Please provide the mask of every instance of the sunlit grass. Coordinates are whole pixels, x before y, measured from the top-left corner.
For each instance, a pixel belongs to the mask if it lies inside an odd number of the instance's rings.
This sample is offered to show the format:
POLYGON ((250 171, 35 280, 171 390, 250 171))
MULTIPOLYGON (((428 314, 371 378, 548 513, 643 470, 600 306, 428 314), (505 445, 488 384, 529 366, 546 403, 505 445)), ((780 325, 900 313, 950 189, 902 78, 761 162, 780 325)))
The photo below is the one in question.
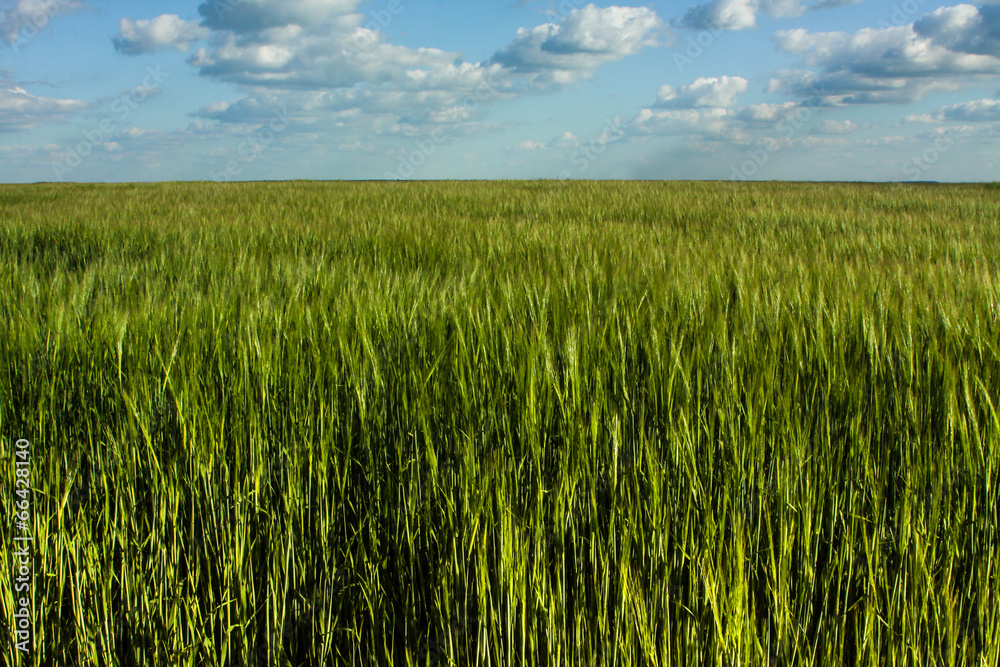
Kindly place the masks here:
MULTIPOLYGON (((1000 230, 996 188, 978 186, 528 182, 496 183, 0 186, 0 455, 12 471, 14 439, 33 441, 36 664, 111 665, 317 664, 591 665, 1000 664, 998 473, 1000 454, 1000 230)), ((0 571, 0 609, 7 620, 14 611, 10 566, 0 571)), ((11 524, 0 520, 0 550, 10 564, 11 524)), ((12 505, 13 476, 0 486, 1 506, 12 505)), ((2 643, 5 662, 16 664, 11 642, 2 643)))

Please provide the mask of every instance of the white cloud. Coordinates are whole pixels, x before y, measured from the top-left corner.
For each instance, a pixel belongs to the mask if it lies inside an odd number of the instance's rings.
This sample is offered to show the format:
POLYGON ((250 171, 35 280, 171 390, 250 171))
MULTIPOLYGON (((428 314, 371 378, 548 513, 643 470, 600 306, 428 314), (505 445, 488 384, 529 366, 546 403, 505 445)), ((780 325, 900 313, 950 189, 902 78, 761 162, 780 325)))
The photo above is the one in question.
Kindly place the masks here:
POLYGON ((242 99, 235 102, 210 104, 198 112, 199 117, 229 123, 253 123, 270 114, 276 104, 285 104, 297 122, 315 125, 344 112, 375 115, 388 114, 403 122, 416 125, 459 124, 480 117, 484 105, 511 97, 510 85, 498 67, 478 68, 470 77, 457 66, 458 71, 450 71, 447 66, 436 76, 415 75, 412 79, 379 86, 363 85, 325 89, 276 89, 270 92, 261 88, 254 88, 242 99))
POLYGON ((363 26, 364 16, 353 11, 357 3, 353 0, 301 0, 295 3, 258 0, 217 0, 222 5, 205 3, 199 10, 205 18, 204 23, 214 28, 214 35, 209 46, 199 48, 189 60, 203 76, 256 89, 267 89, 297 94, 303 91, 376 88, 388 96, 404 91, 450 91, 446 104, 488 82, 502 68, 462 62, 460 54, 433 48, 411 48, 388 43, 382 33, 363 26))
POLYGON ((699 30, 742 30, 756 27, 756 17, 759 7, 757 0, 714 0, 708 3, 691 8, 684 16, 674 22, 676 26, 699 30))
POLYGON ((218 102, 202 108, 195 115, 201 119, 232 125, 251 125, 267 122, 279 111, 290 118, 290 132, 320 132, 326 130, 349 130, 386 135, 416 135, 432 131, 436 127, 446 126, 449 132, 457 135, 467 133, 471 127, 485 128, 481 121, 484 106, 493 101, 504 99, 509 96, 503 79, 498 79, 497 87, 493 87, 488 75, 476 89, 430 89, 378 86, 360 86, 328 90, 268 91, 258 89, 233 102, 218 102))
POLYGON ((724 108, 699 108, 695 109, 673 109, 658 111, 643 109, 632 120, 630 124, 631 129, 640 133, 664 135, 687 135, 696 134, 720 136, 731 134, 733 127, 732 121, 734 117, 732 112, 724 108))
POLYGON ((916 139, 924 143, 940 139, 954 141, 960 139, 966 140, 975 139, 982 141, 992 141, 997 139, 998 135, 993 126, 980 124, 971 125, 970 124, 958 125, 939 126, 917 134, 916 139))
POLYGON ((980 7, 968 4, 941 8, 929 13, 915 23, 913 27, 917 34, 949 50, 962 53, 995 56, 1000 56, 1000 5, 987 5, 980 7))
POLYGON ((741 108, 736 112, 735 117, 746 122, 764 124, 774 124, 789 117, 789 114, 800 106, 797 102, 785 102, 783 103, 764 103, 746 106, 741 108))
POLYGON ((521 151, 533 151, 542 150, 546 148, 546 144, 544 143, 531 140, 521 141, 516 148, 521 151))
POLYGON ((119 32, 112 40, 117 51, 130 55, 150 53, 167 48, 172 48, 179 51, 187 50, 192 43, 208 37, 210 31, 194 22, 185 21, 172 14, 165 14, 150 20, 134 20, 130 18, 121 19, 119 32))
MULTIPOLYGON (((581 7, 550 23, 518 31, 509 45, 484 62, 464 62, 462 54, 435 48, 413 48, 393 43, 357 10, 361 0, 213 0, 199 5, 200 24, 169 14, 149 20, 123 19, 113 42, 120 53, 131 55, 196 46, 188 62, 202 77, 239 86, 243 94, 238 99, 206 105, 196 112, 188 129, 165 135, 130 137, 121 132, 107 142, 107 152, 129 156, 140 150, 163 156, 170 146, 196 141, 210 151, 220 142, 237 144, 279 116, 288 120, 282 131, 281 150, 319 145, 363 152, 375 163, 401 146, 433 135, 435 143, 492 132, 503 126, 488 119, 488 105, 510 97, 553 89, 588 78, 600 66, 623 59, 654 43, 662 23, 654 11, 644 7, 581 7)), ((545 143, 527 141, 518 146, 521 151, 578 147, 580 140, 568 132, 545 143)), ((723 99, 730 91, 721 79, 717 90, 708 87, 701 95, 723 99)))
MULTIPOLYGON (((690 83, 675 87, 668 85, 661 86, 657 92, 657 99, 651 108, 642 109, 629 123, 630 134, 681 135, 692 135, 711 140, 721 138, 738 139, 745 136, 746 121, 764 120, 764 113, 755 118, 751 107, 735 108, 736 98, 747 91, 748 83, 746 79, 736 76, 701 77, 690 83)), ((768 105, 756 105, 762 108, 768 105)))
POLYGON ((580 145, 580 140, 571 131, 567 131, 547 142, 542 142, 531 140, 522 141, 516 148, 521 151, 537 151, 564 148, 574 148, 580 145))
POLYGON ((904 122, 911 123, 934 123, 940 121, 931 114, 916 114, 912 115, 908 115, 904 117, 904 122))
POLYGON ((208 44, 196 50, 188 61, 205 77, 240 85, 247 91, 243 100, 207 106, 196 113, 198 119, 235 125, 260 122, 279 99, 293 117, 292 129, 299 132, 344 126, 370 129, 380 134, 417 134, 446 123, 455 135, 471 128, 491 129, 481 118, 481 106, 535 90, 551 89, 588 77, 597 66, 626 57, 651 43, 661 22, 653 11, 646 8, 588 6, 571 11, 561 22, 520 30, 512 43, 487 62, 464 63, 460 54, 433 48, 411 48, 389 43, 383 33, 363 26, 364 16, 354 11, 356 1, 269 2, 238 2, 222 12, 205 2, 199 11, 213 31, 208 44))
POLYGON ((747 80, 740 77, 723 76, 719 77, 700 78, 691 83, 676 88, 669 85, 662 86, 658 91, 656 107, 687 109, 703 107, 729 107, 733 105, 737 96, 746 92, 748 85, 747 80))
POLYGON ((560 148, 575 147, 580 144, 580 140, 570 131, 568 131, 551 140, 546 146, 550 148, 560 148))
POLYGON ((844 147, 849 145, 849 141, 845 138, 839 138, 827 136, 811 136, 804 136, 792 141, 795 145, 803 149, 829 148, 844 147))
POLYGON ((7 44, 16 44, 18 40, 45 28, 54 17, 63 14, 76 11, 86 6, 86 0, 5 0, 0 6, 0 35, 7 44))
POLYGON ((204 25, 215 30, 227 30, 242 34, 259 32, 273 28, 294 25, 302 27, 315 26, 342 15, 355 12, 360 0, 211 0, 200 5, 198 11, 203 18, 204 25))
POLYGON ((796 17, 809 10, 824 9, 860 2, 862 0, 817 0, 811 3, 805 3, 801 0, 712 0, 707 3, 693 7, 673 23, 679 27, 700 30, 744 30, 756 27, 758 14, 763 12, 779 18, 796 17))
POLYGON ((383 33, 364 23, 365 16, 355 11, 361 0, 214 0, 200 4, 201 26, 167 14, 151 21, 123 20, 115 45, 122 53, 137 54, 170 47, 181 49, 202 38, 209 40, 187 60, 204 77, 243 86, 245 99, 206 107, 195 114, 202 120, 234 124, 258 122, 259 111, 272 105, 277 95, 306 129, 350 117, 361 127, 357 114, 370 114, 379 119, 381 132, 417 132, 420 125, 454 124, 456 133, 478 121, 479 106, 537 89, 552 89, 588 77, 597 66, 626 57, 651 43, 661 21, 649 8, 587 6, 569 12, 561 22, 520 30, 512 43, 486 63, 464 63, 461 54, 434 48, 412 48, 389 43, 383 33))
POLYGON ((61 119, 70 113, 82 110, 89 106, 84 102, 70 99, 57 99, 35 96, 20 87, 0 88, 0 132, 26 130, 61 119))
POLYGON ((1000 100, 990 99, 973 100, 942 107, 929 114, 911 115, 905 117, 906 122, 931 122, 954 121, 970 123, 995 122, 1000 122, 1000 100))
POLYGON ((828 119, 819 122, 814 126, 813 130, 816 134, 833 135, 837 135, 852 134, 858 131, 862 126, 850 120, 838 120, 828 119))
POLYGON ((204 76, 242 85, 286 90, 348 88, 358 84, 393 85, 408 89, 473 89, 489 75, 489 68, 462 62, 459 54, 432 48, 410 48, 386 43, 381 35, 366 37, 368 47, 354 50, 355 36, 366 29, 351 25, 352 20, 343 20, 307 29, 293 25, 271 29, 258 35, 244 36, 228 33, 221 33, 210 48, 199 48, 190 61, 204 76))
POLYGON ((818 108, 801 102, 791 101, 736 106, 737 97, 748 89, 747 81, 739 77, 722 76, 713 78, 703 78, 679 87, 661 86, 657 101, 652 107, 640 111, 629 124, 629 136, 657 135, 685 137, 688 149, 709 146, 722 140, 736 146, 759 147, 763 141, 768 146, 782 144, 810 147, 840 144, 842 139, 820 138, 824 135, 850 135, 867 126, 850 120, 825 120, 813 122, 818 108))
POLYGON ((654 34, 663 25, 654 11, 644 7, 615 7, 599 8, 591 4, 571 11, 561 23, 547 23, 531 29, 521 28, 512 42, 494 55, 491 62, 521 74, 530 74, 537 84, 553 86, 564 85, 587 77, 598 67, 636 53, 644 47, 655 43, 654 34))
POLYGON ((995 75, 1000 73, 1000 60, 992 56, 953 51, 929 38, 917 34, 911 25, 878 29, 867 28, 853 33, 832 32, 824 33, 810 33, 802 29, 780 31, 773 36, 778 49, 799 57, 803 64, 818 71, 786 71, 777 73, 768 86, 770 92, 783 91, 799 97, 817 98, 828 104, 903 103, 920 99, 932 91, 957 89, 969 84, 978 75, 995 75))
POLYGON ((899 146, 906 143, 907 139, 905 137, 898 135, 893 135, 889 136, 885 136, 872 139, 867 139, 861 142, 860 146, 869 147, 899 146))

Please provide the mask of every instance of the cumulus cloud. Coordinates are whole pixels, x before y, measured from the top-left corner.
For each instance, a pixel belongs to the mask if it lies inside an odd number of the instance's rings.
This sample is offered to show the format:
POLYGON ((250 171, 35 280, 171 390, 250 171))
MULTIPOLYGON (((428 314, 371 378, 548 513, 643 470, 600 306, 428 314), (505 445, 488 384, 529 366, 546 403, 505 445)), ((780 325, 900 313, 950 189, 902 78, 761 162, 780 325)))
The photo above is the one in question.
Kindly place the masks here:
MULTIPOLYGON (((297 98, 309 97, 310 92, 322 93, 323 104, 343 105, 377 113, 393 109, 402 113, 415 109, 425 109, 428 117, 433 113, 446 113, 464 97, 484 88, 494 91, 490 99, 500 99, 510 85, 500 67, 463 62, 460 54, 433 48, 411 48, 388 43, 383 34, 362 26, 363 16, 355 13, 339 14, 335 12, 351 7, 343 3, 300 3, 299 12, 310 10, 327 17, 326 22, 306 27, 293 23, 270 27, 254 33, 225 30, 216 32, 210 45, 198 49, 189 60, 203 76, 236 84, 249 88, 275 91, 297 98)), ((241 19, 237 23, 242 26, 259 24, 241 19)), ((232 9, 233 15, 243 8, 232 9)))
POLYGON ((525 151, 532 151, 543 150, 547 147, 545 143, 540 142, 532 140, 526 140, 519 143, 516 150, 525 151))
POLYGON ((693 7, 682 16, 674 21, 675 26, 698 30, 742 30, 755 28, 758 14, 763 12, 779 18, 800 16, 808 10, 825 9, 856 3, 862 0, 817 0, 811 3, 805 3, 801 0, 712 0, 707 3, 693 7))
POLYGON ((708 3, 691 8, 685 15, 673 23, 679 27, 701 30, 742 30, 756 27, 756 17, 759 7, 757 0, 714 0, 708 3))
POLYGON ((664 135, 690 135, 695 134, 721 136, 729 134, 733 131, 732 121, 733 115, 731 111, 724 108, 694 108, 690 109, 673 109, 658 111, 643 108, 630 123, 632 129, 641 133, 664 135))
POLYGON ((691 83, 676 88, 666 84, 658 90, 656 106, 688 109, 702 107, 729 107, 733 105, 737 96, 746 92, 748 85, 747 80, 740 77, 721 76, 721 77, 700 78, 691 83))
POLYGON ((711 137, 736 136, 743 130, 740 124, 742 110, 733 108, 737 97, 747 91, 748 80, 735 76, 723 76, 697 79, 691 83, 676 87, 665 85, 659 88, 654 106, 642 110, 632 119, 630 126, 633 133, 667 135, 692 134, 711 137))
POLYGON ((199 48, 189 62, 205 76, 243 85, 284 89, 350 87, 360 83, 386 84, 391 82, 412 87, 419 86, 476 85, 470 80, 483 78, 482 68, 467 64, 455 64, 460 58, 459 54, 432 48, 415 49, 386 43, 381 36, 373 37, 369 48, 355 51, 351 49, 353 30, 365 30, 357 27, 341 31, 326 25, 313 29, 291 26, 273 29, 258 37, 250 38, 230 33, 221 34, 211 48, 199 48))
POLYGON ((562 85, 587 77, 598 67, 636 53, 645 46, 653 44, 655 32, 663 25, 654 11, 644 7, 615 7, 599 8, 591 4, 571 11, 561 23, 547 23, 531 29, 521 28, 512 42, 493 56, 491 62, 518 73, 531 75, 539 83, 547 85, 562 85))
POLYGON ((567 131, 556 137, 549 142, 548 141, 547 147, 552 148, 562 148, 575 147, 580 144, 580 141, 571 131, 567 131))
POLYGON ((20 87, 0 87, 0 132, 26 130, 61 119, 71 113, 85 109, 88 105, 81 101, 69 99, 57 99, 35 96, 20 87))
POLYGON ((783 91, 799 97, 818 98, 829 104, 902 103, 920 99, 931 91, 959 89, 977 75, 995 75, 1000 73, 1000 59, 987 55, 953 51, 933 39, 919 35, 911 25, 877 29, 866 28, 853 33, 832 32, 824 33, 811 33, 803 29, 780 31, 773 38, 779 50, 798 56, 803 64, 817 71, 780 71, 767 86, 770 92, 783 91))
MULTIPOLYGON (((766 141, 770 145, 794 140, 802 145, 807 135, 850 135, 867 126, 850 120, 824 120, 816 122, 817 107, 798 101, 771 102, 737 106, 737 98, 748 90, 748 82, 741 77, 722 76, 710 78, 702 78, 678 87, 662 86, 658 91, 656 103, 638 113, 629 123, 629 135, 634 136, 653 135, 686 137, 688 146, 708 145, 721 140, 735 145, 754 146, 755 142, 766 141)), ((812 144, 817 145, 820 140, 813 136, 812 144)))
POLYGON ((928 14, 914 23, 913 28, 916 34, 952 51, 969 54, 1000 56, 1000 5, 987 5, 980 7, 968 4, 943 7, 928 14))
POLYGON ((208 37, 210 31, 194 22, 185 21, 172 14, 165 14, 150 20, 136 20, 129 18, 121 19, 119 32, 113 39, 114 48, 121 53, 135 55, 154 52, 162 49, 171 48, 180 51, 187 50, 192 43, 208 37))
POLYGON ((22 36, 44 29, 55 16, 75 11, 86 6, 86 0, 6 0, 0 4, 0 36, 6 44, 14 45, 22 36))
POLYGON ((928 144, 937 140, 942 140, 950 143, 959 140, 977 140, 980 144, 987 141, 992 142, 997 139, 998 133, 994 127, 990 125, 977 124, 973 125, 965 124, 963 125, 950 125, 931 128, 926 131, 918 133, 915 138, 920 143, 922 150, 928 144))
POLYGON ((801 106, 795 102, 785 102, 783 103, 764 103, 745 106, 737 110, 735 117, 740 120, 749 123, 768 125, 776 123, 789 117, 789 114, 801 106))
POLYGON ((317 25, 342 15, 355 12, 360 0, 211 0, 200 5, 198 11, 203 18, 203 24, 214 30, 226 30, 242 34, 259 32, 273 28, 294 25, 304 27, 317 25))
POLYGON ((204 107, 195 114, 198 118, 232 124, 252 124, 264 122, 280 112, 291 117, 293 130, 328 124, 341 120, 346 122, 366 116, 383 118, 386 122, 381 128, 392 127, 392 133, 401 132, 419 133, 420 126, 448 124, 454 126, 477 120, 481 115, 481 106, 495 96, 503 96, 502 91, 485 86, 465 96, 460 91, 446 90, 407 90, 364 87, 270 93, 262 91, 253 93, 233 102, 218 102, 204 107))
POLYGON ((362 25, 365 16, 354 11, 359 0, 213 0, 200 5, 201 24, 181 20, 175 15, 164 15, 148 21, 124 19, 114 43, 120 52, 131 55, 150 52, 165 48, 185 49, 198 40, 210 38, 208 44, 198 49, 188 61, 206 77, 248 87, 288 91, 347 88, 359 85, 383 86, 389 84, 410 90, 444 88, 467 90, 481 83, 488 69, 462 62, 459 54, 432 48, 411 48, 390 44, 380 32, 362 25))
POLYGON ((969 123, 1000 122, 1000 100, 990 99, 982 99, 978 100, 972 100, 942 107, 929 114, 912 115, 906 116, 905 120, 909 122, 932 122, 955 121, 969 123))
POLYGON ((825 9, 829 9, 847 5, 860 3, 863 0, 817 0, 805 6, 806 10, 825 9))
POLYGON ((390 43, 382 32, 367 27, 353 0, 250 1, 218 0, 222 5, 205 3, 201 7, 202 27, 213 29, 209 44, 197 49, 188 61, 202 76, 243 86, 248 93, 244 100, 207 107, 196 113, 200 119, 227 123, 254 122, 270 96, 280 95, 301 123, 318 124, 321 118, 347 118, 351 113, 385 117, 384 131, 416 132, 419 125, 450 123, 464 126, 477 121, 478 106, 535 90, 549 90, 588 77, 596 67, 625 57, 652 43, 655 32, 662 25, 655 12, 646 8, 586 6, 569 12, 562 21, 519 31, 512 42, 486 62, 464 62, 460 53, 433 48, 411 48, 390 43))
POLYGON ((490 99, 501 99, 523 85, 551 89, 588 77, 597 66, 629 56, 652 42, 654 33, 662 25, 656 13, 647 8, 586 6, 569 12, 562 21, 519 30, 513 42, 484 63, 464 63, 461 54, 434 48, 411 48, 389 43, 383 33, 364 24, 364 16, 356 11, 359 0, 214 0, 200 5, 201 26, 169 14, 149 21, 124 20, 115 44, 122 53, 144 53, 167 47, 182 49, 211 32, 209 43, 196 50, 188 62, 204 76, 253 89, 264 89, 298 95, 304 91, 345 89, 349 94, 334 96, 369 108, 384 105, 402 107, 409 103, 436 105, 427 114, 452 114, 461 98, 486 87, 494 92, 490 99))
POLYGON ((581 140, 569 131, 567 131, 562 134, 554 138, 547 142, 542 142, 531 140, 522 141, 517 145, 517 150, 522 151, 537 151, 553 149, 570 148, 574 148, 581 145, 581 140))
MULTIPOLYGON (((643 7, 597 7, 592 4, 572 10, 560 20, 518 31, 511 42, 484 62, 465 62, 461 53, 429 47, 413 48, 392 43, 385 34, 357 11, 360 0, 211 0, 200 5, 201 23, 186 22, 171 14, 147 21, 124 20, 114 44, 124 54, 146 53, 165 48, 183 49, 202 39, 187 62, 205 78, 234 84, 242 89, 243 98, 207 105, 193 114, 198 124, 236 132, 268 122, 279 111, 289 118, 287 133, 303 137, 335 132, 343 135, 342 146, 368 146, 377 136, 420 137, 446 126, 449 137, 494 131, 498 126, 484 118, 489 104, 520 95, 554 90, 589 77, 597 67, 626 57, 653 43, 662 23, 654 11, 643 7)), ((541 145, 549 149, 569 145, 577 139, 563 137, 541 145)), ((535 145, 528 141, 521 149, 529 150, 535 145)))
POLYGON ((838 120, 828 119, 817 123, 812 129, 816 134, 833 135, 853 134, 863 126, 850 120, 838 120))

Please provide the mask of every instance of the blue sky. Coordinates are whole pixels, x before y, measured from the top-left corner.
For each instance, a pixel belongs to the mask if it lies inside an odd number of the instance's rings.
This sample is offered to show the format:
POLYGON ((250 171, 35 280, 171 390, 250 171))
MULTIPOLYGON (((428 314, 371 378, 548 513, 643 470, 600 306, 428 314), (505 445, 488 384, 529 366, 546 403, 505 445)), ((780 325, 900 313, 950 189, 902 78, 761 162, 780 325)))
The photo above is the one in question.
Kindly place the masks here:
POLYGON ((1000 0, 966 4, 928 0, 730 0, 588 3, 583 0, 483 0, 226 0, 129 3, 109 0, 0 0, 0 182, 312 179, 563 178, 1000 181, 1000 0))

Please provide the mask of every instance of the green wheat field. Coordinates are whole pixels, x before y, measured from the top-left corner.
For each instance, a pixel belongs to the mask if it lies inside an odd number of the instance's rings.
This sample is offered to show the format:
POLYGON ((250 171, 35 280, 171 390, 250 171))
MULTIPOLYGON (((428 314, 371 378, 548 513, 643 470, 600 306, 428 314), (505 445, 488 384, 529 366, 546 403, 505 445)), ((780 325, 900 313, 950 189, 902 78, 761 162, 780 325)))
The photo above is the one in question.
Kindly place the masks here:
POLYGON ((0 578, 0 642, 4 665, 447 665, 496 667, 530 665, 1000 665, 1000 221, 1000 186, 988 185, 527 182, 166 184, 0 186, 0 578), (16 567, 15 468, 20 438, 30 440, 30 654, 16 650, 16 567))

